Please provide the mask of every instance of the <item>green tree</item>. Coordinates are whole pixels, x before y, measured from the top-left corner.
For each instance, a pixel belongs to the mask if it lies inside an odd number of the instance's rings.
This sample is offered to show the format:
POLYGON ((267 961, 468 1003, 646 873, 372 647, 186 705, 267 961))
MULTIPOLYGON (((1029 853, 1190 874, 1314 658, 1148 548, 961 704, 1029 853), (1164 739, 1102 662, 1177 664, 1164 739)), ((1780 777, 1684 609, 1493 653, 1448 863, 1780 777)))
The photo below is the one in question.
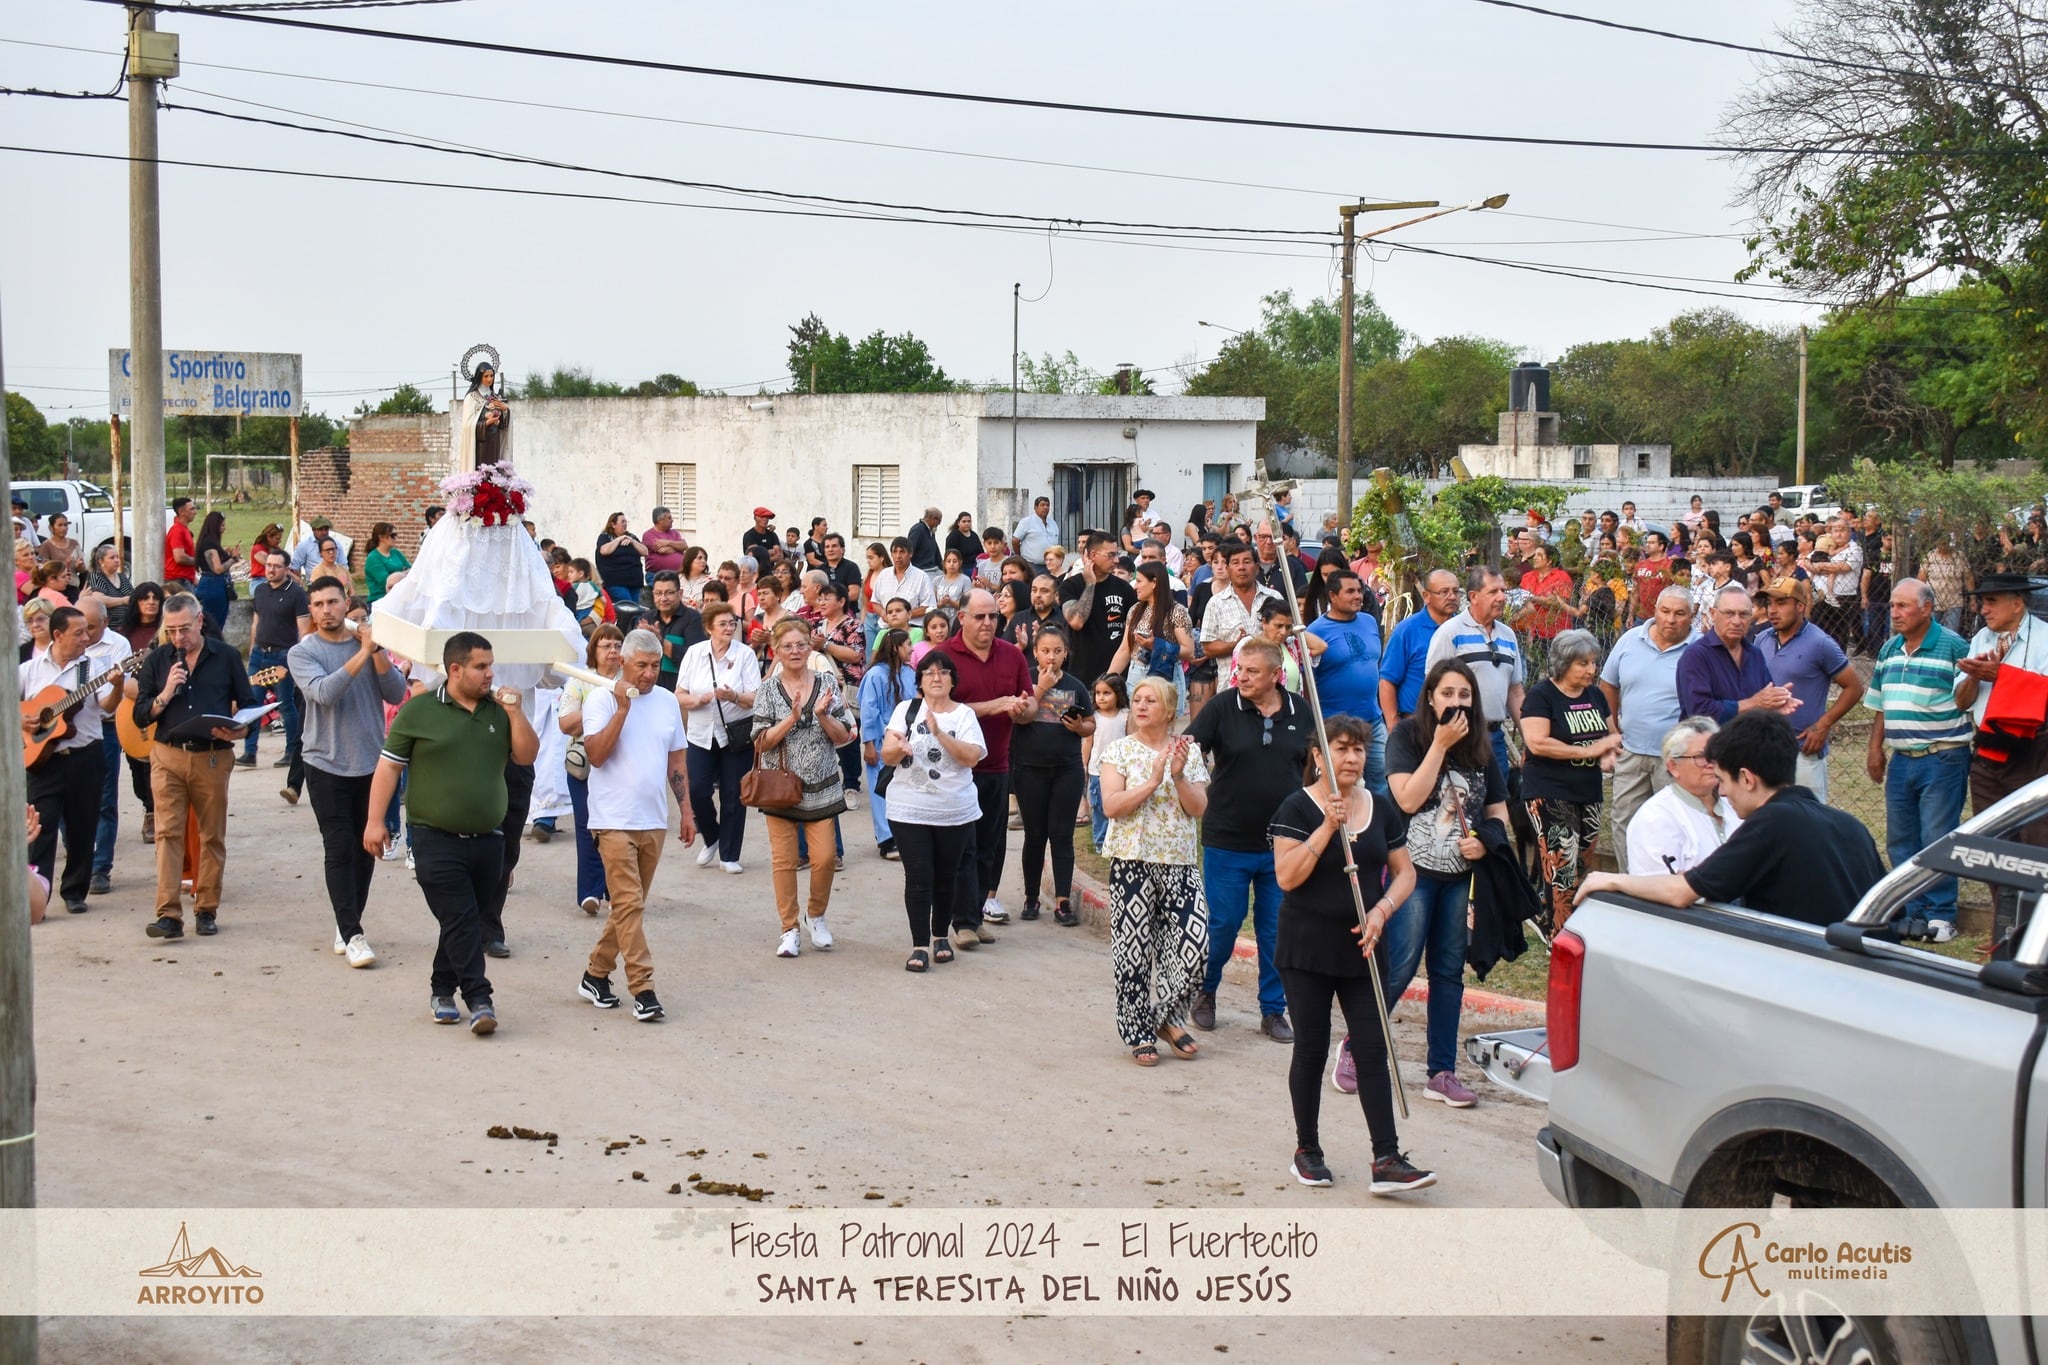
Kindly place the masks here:
POLYGON ((1102 395, 1118 395, 1122 394, 1151 395, 1156 393, 1155 382, 1138 368, 1134 367, 1126 372, 1113 373, 1099 377, 1093 385, 1093 392, 1102 395))
POLYGON ((1211 363, 1190 377, 1184 391, 1191 396, 1253 396, 1267 399, 1266 418, 1259 423, 1255 439, 1255 455, 1263 460, 1276 450, 1301 445, 1305 438, 1295 419, 1292 400, 1300 381, 1299 372, 1281 358, 1269 340, 1260 332, 1243 332, 1231 338, 1211 363))
POLYGON ((1764 276, 1846 307, 1900 303, 1914 285, 1933 278, 1961 276, 1981 283, 2014 353, 1998 398, 2016 423, 2038 433, 2048 426, 2048 399, 2037 380, 2048 361, 2048 186, 2040 172, 2048 146, 2048 49, 2038 0, 1803 0, 1799 23, 1776 40, 1805 59, 1767 61, 1758 80, 1733 106, 1724 123, 1731 143, 1775 149, 1744 154, 1740 195, 1761 222, 1743 278, 1764 276))
MULTIPOLYGON (((355 416, 403 414, 412 415, 427 415, 436 411, 431 397, 408 382, 402 385, 373 406, 366 401, 358 405, 355 416)), ((302 426, 302 446, 304 434, 302 426)), ((303 448, 316 448, 309 445, 303 448)))
POLYGON ((1561 439, 1568 444, 1616 444, 1644 439, 1632 422, 1615 382, 1615 372, 1625 349, 1643 345, 1638 341, 1599 341, 1574 346, 1550 366, 1552 405, 1561 416, 1561 439))
POLYGON ((1959 450, 1995 459, 2011 450, 2014 435, 1996 415, 2009 370, 2005 330, 1990 306, 1994 291, 1978 282, 1931 295, 1910 297, 1888 312, 1849 310, 1834 313, 1810 341, 1811 377, 1843 442, 1859 452, 1894 458, 1923 451, 1936 455, 1943 469, 1953 468, 1959 450))
POLYGON ((518 396, 527 399, 580 398, 607 398, 628 396, 627 389, 614 382, 594 379, 590 371, 584 368, 556 366, 547 375, 533 374, 519 387, 518 396))
POLYGON ((53 438, 46 419, 32 401, 17 392, 10 391, 5 394, 5 419, 9 467, 16 477, 45 477, 61 468, 64 447, 61 439, 53 438))
MULTIPOLYGON (((1300 306, 1294 302, 1291 290, 1281 290, 1263 297, 1260 330, 1284 363, 1306 369, 1330 368, 1334 373, 1340 353, 1342 315, 1334 301, 1318 298, 1300 306)), ((1400 354, 1410 338, 1379 307, 1369 291, 1353 295, 1353 353, 1357 371, 1400 354)))
POLYGON ((1024 392, 1044 394, 1081 393, 1094 392, 1101 376, 1084 365, 1070 348, 1059 358, 1048 352, 1036 360, 1028 354, 1019 356, 1019 389, 1024 392))
POLYGON ((908 332, 892 336, 877 330, 855 343, 842 333, 833 333, 815 312, 790 329, 789 358, 795 393, 833 393, 948 392, 958 387, 935 362, 926 344, 908 332))

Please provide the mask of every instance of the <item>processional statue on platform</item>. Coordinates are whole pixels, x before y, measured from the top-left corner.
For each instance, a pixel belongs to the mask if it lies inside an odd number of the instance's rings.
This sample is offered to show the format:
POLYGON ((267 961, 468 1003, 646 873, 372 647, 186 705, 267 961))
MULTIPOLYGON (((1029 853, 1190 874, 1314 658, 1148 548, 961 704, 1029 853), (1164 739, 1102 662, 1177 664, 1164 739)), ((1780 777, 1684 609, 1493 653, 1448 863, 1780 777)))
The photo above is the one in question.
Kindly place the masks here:
POLYGON ((469 389, 451 414, 455 425, 450 459, 455 473, 468 473, 485 466, 509 462, 511 455, 511 411, 500 390, 500 355, 492 345, 478 344, 465 353, 461 365, 462 376, 469 381, 469 389))

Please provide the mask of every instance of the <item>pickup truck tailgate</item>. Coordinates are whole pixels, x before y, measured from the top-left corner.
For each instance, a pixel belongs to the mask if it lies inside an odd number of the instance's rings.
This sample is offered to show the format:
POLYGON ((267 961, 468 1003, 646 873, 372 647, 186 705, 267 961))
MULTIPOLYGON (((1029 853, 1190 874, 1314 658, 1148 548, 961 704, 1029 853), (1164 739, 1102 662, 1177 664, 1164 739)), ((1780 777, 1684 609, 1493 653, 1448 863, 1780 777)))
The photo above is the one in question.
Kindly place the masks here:
POLYGON ((1538 1027, 1504 1032, 1475 1035, 1465 1041, 1465 1053, 1495 1085, 1537 1101, 1547 1103, 1550 1097, 1553 1074, 1547 1043, 1547 1029, 1538 1027))

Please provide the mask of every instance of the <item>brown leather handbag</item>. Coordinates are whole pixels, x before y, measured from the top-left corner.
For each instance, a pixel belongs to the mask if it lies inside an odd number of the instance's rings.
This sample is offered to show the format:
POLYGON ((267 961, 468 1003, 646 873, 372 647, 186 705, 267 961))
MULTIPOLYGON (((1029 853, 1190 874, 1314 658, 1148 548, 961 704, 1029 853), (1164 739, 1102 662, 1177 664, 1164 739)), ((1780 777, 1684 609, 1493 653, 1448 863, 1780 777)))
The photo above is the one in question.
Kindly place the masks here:
MULTIPOLYGON (((765 765, 766 752, 756 747, 752 768, 740 780, 740 797, 743 805, 760 810, 781 810, 799 806, 805 793, 802 780, 786 767, 787 757, 786 743, 775 748, 780 760, 780 766, 770 767, 765 765)), ((770 684, 781 690, 779 682, 771 679, 770 684)))

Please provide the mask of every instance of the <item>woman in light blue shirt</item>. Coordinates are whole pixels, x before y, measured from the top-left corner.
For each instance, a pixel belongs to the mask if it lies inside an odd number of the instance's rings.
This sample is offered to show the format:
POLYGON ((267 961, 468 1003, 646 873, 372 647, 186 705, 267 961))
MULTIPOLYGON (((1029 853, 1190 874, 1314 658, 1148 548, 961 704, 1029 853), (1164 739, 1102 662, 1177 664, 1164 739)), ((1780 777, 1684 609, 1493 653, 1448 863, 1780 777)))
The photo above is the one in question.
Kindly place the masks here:
POLYGON ((879 636, 873 663, 867 668, 857 692, 862 753, 873 830, 882 858, 897 860, 894 837, 887 818, 886 798, 876 786, 880 767, 880 747, 888 720, 900 703, 916 695, 916 679, 910 660, 912 641, 908 631, 890 628, 879 636))

